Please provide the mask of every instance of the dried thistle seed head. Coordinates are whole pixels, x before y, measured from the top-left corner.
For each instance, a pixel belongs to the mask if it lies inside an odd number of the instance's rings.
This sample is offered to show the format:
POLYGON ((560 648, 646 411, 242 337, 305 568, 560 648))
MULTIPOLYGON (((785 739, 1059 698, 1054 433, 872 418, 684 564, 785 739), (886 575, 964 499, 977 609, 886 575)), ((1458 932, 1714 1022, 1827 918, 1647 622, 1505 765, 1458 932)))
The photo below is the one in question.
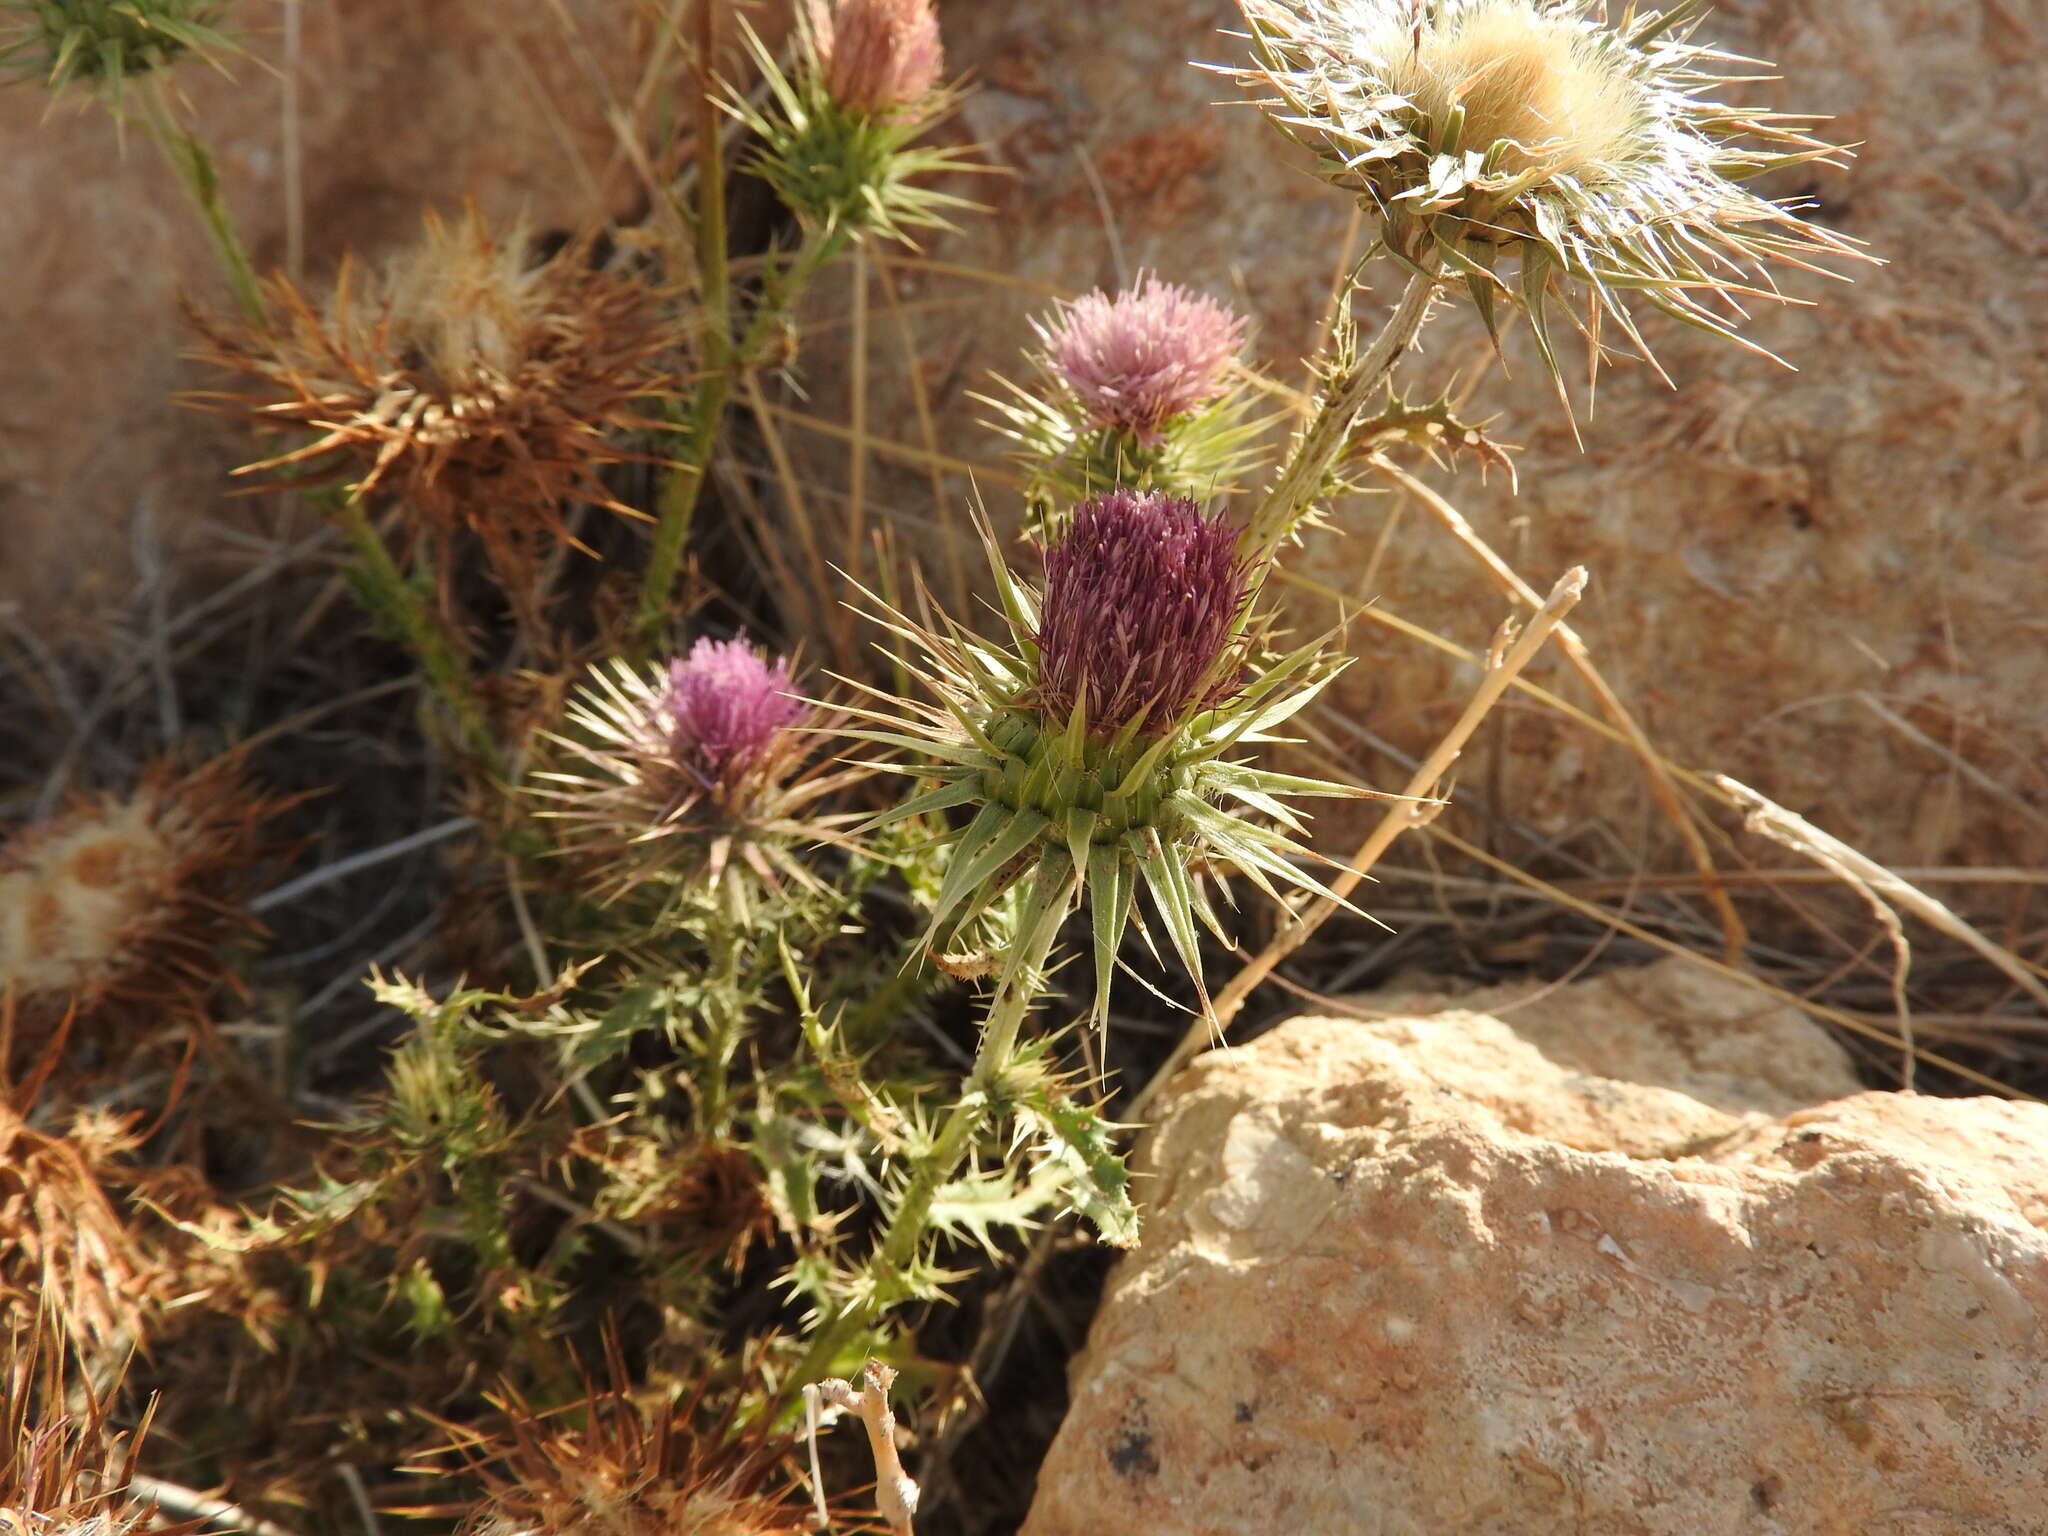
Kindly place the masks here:
POLYGON ((788 658, 777 658, 772 662, 743 641, 700 638, 686 657, 670 661, 667 692, 660 708, 673 723, 670 750, 676 764, 696 773, 708 786, 735 783, 773 748, 779 735, 806 712, 794 690, 788 658))
POLYGON ((98 1362, 102 1349, 123 1355, 143 1325, 145 1309, 163 1296, 164 1268, 144 1251, 138 1232, 123 1222, 102 1184, 140 1140, 124 1120, 105 1110, 81 1111, 68 1135, 57 1136, 29 1125, 37 1106, 0 1097, 0 1167, 7 1168, 11 1194, 0 1206, 0 1337, 34 1326, 38 1317, 76 1359, 98 1362))
POLYGON ((1587 30, 1564 17, 1511 2, 1473 8, 1421 33, 1419 48, 1411 36, 1386 38, 1378 45, 1387 61, 1388 85, 1444 136, 1455 114, 1461 115, 1461 143, 1485 155, 1500 145, 1500 169, 1514 176, 1603 175, 1602 167, 1628 153, 1628 136, 1643 124, 1649 108, 1641 85, 1602 56, 1587 30))
POLYGON ((243 903, 278 850, 264 836, 264 824, 286 803, 253 793, 236 759, 224 758, 188 774, 161 763, 148 770, 132 794, 91 796, 50 822, 20 828, 0 848, 0 995, 14 994, 30 1027, 16 1045, 31 1048, 73 1012, 73 1038, 120 1031, 122 1020, 140 1011, 160 1022, 201 1016, 214 989, 234 976, 229 950, 257 930, 243 903))
MULTIPOLYGON (((584 1401, 538 1413, 514 1392, 495 1400, 500 1428, 464 1436, 452 1448, 482 1483, 485 1497, 458 1527, 459 1536, 758 1536, 811 1530, 810 1507, 803 1499, 796 1439, 775 1429, 771 1416, 742 1423, 736 1410, 712 1408, 705 1384, 681 1395, 634 1388, 614 1341, 607 1341, 608 1384, 590 1388, 584 1401)), ((745 1375, 756 1378, 763 1362, 754 1354, 739 1362, 745 1375)))
POLYGON ((1091 735, 1114 736, 1133 726, 1140 735, 1155 737, 1176 730, 1190 715, 1228 700, 1245 682, 1240 629, 1252 574, 1238 550, 1238 529, 1222 515, 1205 516, 1193 500, 1119 490, 1083 503, 1045 555, 1046 577, 1038 634, 1037 702, 1058 728, 1079 710, 1091 735))
POLYGON ((1146 447, 1158 445, 1168 424, 1217 399, 1227 388, 1226 374, 1244 340, 1245 321, 1223 304, 1143 273, 1137 284, 1111 297, 1100 289, 1070 303, 1048 324, 1034 322, 1052 370, 1079 403, 1090 426, 1128 433, 1146 447))
POLYGON ((115 1394, 86 1380, 71 1380, 72 1363, 44 1320, 36 1318, 25 1327, 8 1330, 0 1370, 0 1515, 0 1524, 25 1536, 125 1536, 146 1530, 166 1536, 191 1536, 203 1522, 163 1518, 154 1502, 138 1496, 132 1486, 150 1415, 132 1432, 115 1432, 106 1420, 115 1394))
POLYGON ((516 605, 527 602, 540 557, 569 536, 561 518, 565 502, 584 499, 638 517, 607 492, 600 475, 609 466, 642 458, 620 436, 652 426, 638 405, 669 382, 664 356, 676 343, 658 293, 627 275, 593 269, 586 246, 574 245, 535 265, 524 231, 493 232, 473 209, 453 225, 429 214, 421 242, 362 283, 345 268, 329 301, 320 308, 279 279, 270 327, 238 330, 202 322, 211 361, 252 381, 242 392, 213 397, 263 426, 299 425, 313 440, 240 471, 249 474, 308 465, 307 478, 324 482, 331 455, 353 476, 356 497, 388 496, 402 507, 416 535, 435 546, 445 583, 452 540, 466 530, 478 537, 499 581, 516 605))
POLYGON ((812 0, 807 8, 820 70, 828 93, 846 111, 874 117, 917 111, 935 94, 944 65, 938 19, 931 0, 834 0, 830 8, 820 0, 812 0))
POLYGON ((1320 173, 1378 214, 1389 250, 1425 275, 1463 279, 1491 329, 1497 301, 1522 305, 1554 379, 1558 374, 1545 319, 1545 301, 1571 283, 1582 285, 1642 350, 1626 303, 1631 297, 1733 339, 1742 297, 1775 297, 1773 266, 1809 268, 1820 258, 1861 258, 1856 244, 1744 189, 1741 183, 1772 167, 1832 157, 1838 151, 1801 130, 1802 119, 1728 105, 1714 97, 1732 57, 1690 39, 1704 0, 1681 0, 1657 13, 1628 6, 1611 25, 1599 0, 1240 0, 1258 63, 1232 72, 1279 129, 1314 152, 1320 173), (1512 285, 1497 269, 1511 255, 1520 265, 1512 285))
POLYGON ((104 94, 111 104, 118 105, 125 81, 171 66, 187 53, 212 54, 235 51, 232 42, 212 25, 224 8, 220 0, 0 0, 0 62, 12 66, 19 79, 39 78, 56 91, 75 84, 104 94))

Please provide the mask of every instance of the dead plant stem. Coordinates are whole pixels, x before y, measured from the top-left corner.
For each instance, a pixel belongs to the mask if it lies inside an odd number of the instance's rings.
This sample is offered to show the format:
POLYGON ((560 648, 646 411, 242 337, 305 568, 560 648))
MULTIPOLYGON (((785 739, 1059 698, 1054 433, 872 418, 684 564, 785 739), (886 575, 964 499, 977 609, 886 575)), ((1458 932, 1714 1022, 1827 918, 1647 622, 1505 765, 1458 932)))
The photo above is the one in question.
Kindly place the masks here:
POLYGON ((1251 992, 1338 910, 1401 832, 1432 818, 1440 806, 1415 803, 1432 797, 1480 724, 1578 601, 1588 578, 1584 567, 1573 567, 1560 578, 1547 598, 1498 661, 1488 669, 1460 717, 1410 779, 1401 799, 1392 804, 1340 874, 1329 882, 1330 896, 1316 899, 1286 923, 1214 998, 1208 1015, 1196 1021, 1133 1102, 1129 1114, 1139 1119, 1168 1079, 1213 1036, 1220 1038, 1251 992))
MULTIPOLYGON (((1684 803, 1662 759, 1634 717, 1593 662, 1585 643, 1568 624, 1559 626, 1556 638, 1573 668, 1622 735, 1645 771, 1653 797, 1684 843, 1700 879, 1703 894, 1714 909, 1722 927, 1724 958, 1737 965, 1747 942, 1747 930, 1724 885, 1697 822, 1684 803)), ((1535 591, 1500 557, 1452 503, 1404 470, 1377 455, 1372 459, 1376 468, 1415 497, 1462 546, 1475 557, 1501 589, 1533 608, 1540 605, 1535 591)))

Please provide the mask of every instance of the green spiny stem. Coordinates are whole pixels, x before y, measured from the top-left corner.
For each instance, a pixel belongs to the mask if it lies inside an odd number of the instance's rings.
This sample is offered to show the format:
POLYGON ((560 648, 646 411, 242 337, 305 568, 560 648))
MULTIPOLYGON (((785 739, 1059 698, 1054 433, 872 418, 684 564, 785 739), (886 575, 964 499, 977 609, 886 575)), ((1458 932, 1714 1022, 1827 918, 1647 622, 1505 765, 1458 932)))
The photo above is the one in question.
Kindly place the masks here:
MULTIPOLYGON (((852 234, 842 227, 808 231, 787 272, 770 281, 750 319, 745 334, 736 344, 729 335, 729 293, 723 256, 721 211, 720 258, 714 269, 705 259, 707 215, 700 210, 700 270, 707 285, 715 272, 720 291, 716 301, 705 297, 705 369, 685 414, 678 421, 681 449, 663 481, 658 508, 658 519, 632 630, 632 651, 643 658, 657 645, 669 615, 670 602, 727 404, 741 373, 759 365, 792 306, 814 278, 849 242, 852 234)), ((722 210, 722 199, 706 199, 722 210)))
MULTIPOLYGON (((1365 408, 1386 386, 1400 360, 1420 332, 1438 288, 1439 278, 1412 272, 1394 312, 1364 355, 1330 381, 1314 419, 1293 445, 1289 460, 1254 514, 1244 536, 1244 549, 1255 557, 1270 556, 1292 534, 1324 489, 1329 473, 1346 448, 1354 426, 1365 408)), ((1352 301, 1348 290, 1339 302, 1347 305, 1352 301)))
POLYGON ((266 316, 255 268, 237 232, 222 195, 216 165, 206 146, 195 134, 177 126, 163 98, 163 83, 151 80, 139 94, 144 104, 144 119, 152 136, 198 213, 245 320, 260 325, 266 316))
POLYGON ((464 659, 417 586, 406 578, 360 501, 335 488, 330 497, 336 518, 355 551, 361 595, 370 611, 396 631, 413 654, 431 688, 453 718, 458 742, 492 773, 498 769, 497 748, 477 707, 471 674, 464 659))
POLYGON ((710 964, 707 972, 706 1011, 709 1027, 708 1047, 699 1084, 701 1127, 707 1137, 722 1141, 729 1138, 730 1066, 744 1035, 745 1011, 740 998, 741 941, 736 925, 728 919, 715 919, 710 936, 710 964))
MULTIPOLYGON (((1078 884, 1078 874, 1065 854, 1053 851, 1041 858, 1028 908, 1031 913, 1018 947, 1002 974, 982 1029, 974 1067, 925 1155, 919 1161, 867 1263, 880 1279, 902 1273, 914 1262, 937 1192, 956 1176, 987 1125, 994 1101, 993 1089, 1015 1053, 1019 1032, 1037 997, 1051 951, 1078 884)), ((849 1342, 873 1321, 881 1302, 854 1302, 841 1307, 816 1331, 795 1371, 785 1380, 785 1407, 794 1390, 823 1377, 849 1342)), ((868 1296, 885 1295, 884 1286, 869 1286, 868 1296)))

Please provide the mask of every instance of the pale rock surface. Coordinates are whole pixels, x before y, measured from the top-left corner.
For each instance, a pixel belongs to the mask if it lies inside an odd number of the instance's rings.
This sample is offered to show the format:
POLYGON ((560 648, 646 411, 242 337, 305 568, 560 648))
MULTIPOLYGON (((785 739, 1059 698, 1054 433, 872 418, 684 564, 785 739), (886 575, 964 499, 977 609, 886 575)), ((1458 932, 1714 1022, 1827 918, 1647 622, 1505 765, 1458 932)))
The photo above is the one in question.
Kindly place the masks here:
POLYGON ((1857 1092, 1840 1050, 1788 1008, 1758 1009, 1754 993, 1670 963, 1564 989, 1496 1017, 1464 1005, 1380 1021, 1299 1017, 1246 1048, 1201 1057, 1174 1087, 1139 1155, 1148 1227, 1142 1247, 1119 1266, 1074 1377, 1072 1409, 1042 1472, 1026 1536, 1142 1531, 1148 1536, 1566 1536, 1754 1536, 2034 1536, 2048 1525, 2048 1107, 1857 1092), (1739 1092, 1743 1055, 1755 1065, 1756 1094, 1739 1092))

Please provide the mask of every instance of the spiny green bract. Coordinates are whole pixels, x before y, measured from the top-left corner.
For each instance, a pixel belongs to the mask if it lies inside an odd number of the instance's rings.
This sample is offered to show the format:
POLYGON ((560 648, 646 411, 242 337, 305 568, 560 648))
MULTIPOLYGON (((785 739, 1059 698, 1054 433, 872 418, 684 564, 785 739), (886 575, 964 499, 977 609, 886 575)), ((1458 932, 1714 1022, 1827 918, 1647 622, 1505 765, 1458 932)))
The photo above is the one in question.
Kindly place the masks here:
MULTIPOLYGON (((851 710, 865 725, 846 734, 917 755, 917 765, 878 765, 938 783, 873 820, 870 828, 921 815, 966 814, 928 920, 925 942, 932 945, 1022 881, 1025 891, 1017 928, 1028 933, 1057 906, 1091 906, 1096 1023, 1106 1022, 1112 970, 1142 886, 1190 976, 1201 986, 1197 923, 1226 938, 1207 887, 1210 876, 1235 871, 1278 902, 1284 886, 1323 895, 1324 887, 1296 863, 1312 856, 1292 836, 1304 823, 1279 797, 1290 795, 1346 796, 1362 793, 1346 786, 1274 772, 1232 756, 1239 748, 1276 740, 1271 731, 1306 706, 1342 667, 1324 657, 1320 643, 1248 662, 1245 685, 1153 736, 1140 716, 1108 737, 1091 731, 1084 697, 1063 721, 1039 708, 1041 603, 1006 567, 990 541, 989 554, 1009 633, 1009 646, 990 645, 946 619, 933 631, 876 598, 880 622, 921 651, 924 663, 909 668, 937 702, 901 701, 868 689, 897 710, 851 710)), ((1235 619, 1241 637, 1252 621, 1248 605, 1235 619)))
POLYGON ((0 0, 0 59, 22 79, 42 79, 54 90, 77 84, 101 91, 118 103, 124 82, 170 65, 187 53, 204 55, 234 51, 232 40, 210 24, 223 8, 219 0, 0 0))

